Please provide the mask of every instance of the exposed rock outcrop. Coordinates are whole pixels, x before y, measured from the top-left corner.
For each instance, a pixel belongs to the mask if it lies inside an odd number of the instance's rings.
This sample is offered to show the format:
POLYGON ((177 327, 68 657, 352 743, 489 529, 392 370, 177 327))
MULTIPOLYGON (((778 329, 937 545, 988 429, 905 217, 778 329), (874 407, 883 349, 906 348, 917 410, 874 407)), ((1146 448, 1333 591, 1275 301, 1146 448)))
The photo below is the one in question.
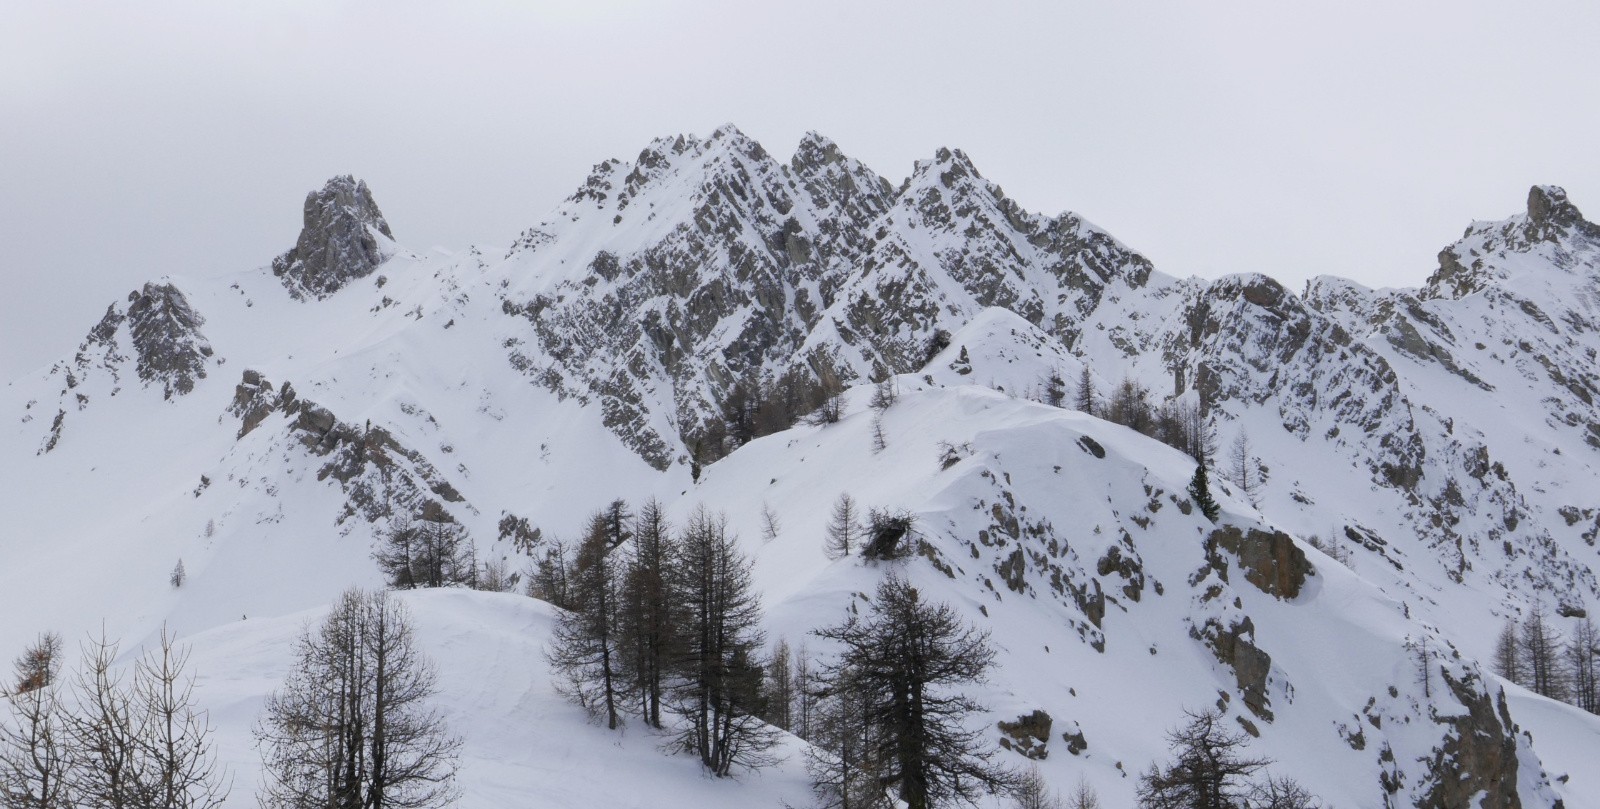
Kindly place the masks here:
POLYGON ((324 187, 307 195, 304 208, 303 227, 295 246, 272 261, 272 271, 296 299, 326 298, 354 280, 367 276, 393 252, 392 233, 365 183, 346 174, 330 179, 324 187))
POLYGON ((1497 688, 1498 700, 1493 699, 1476 678, 1454 679, 1447 667, 1441 673, 1447 686, 1465 709, 1465 713, 1436 719, 1447 727, 1443 746, 1435 750, 1427 770, 1431 776, 1417 805, 1418 809, 1452 809, 1473 805, 1485 809, 1521 809, 1522 803, 1518 793, 1517 729, 1507 709, 1503 691, 1497 688))
POLYGON ((1306 580, 1315 572, 1303 550, 1298 547, 1290 536, 1280 531, 1265 531, 1252 527, 1242 530, 1236 525, 1225 525, 1212 532, 1207 541, 1207 553, 1212 565, 1217 567, 1226 581, 1227 562, 1218 555, 1217 551, 1227 551, 1237 559, 1247 581, 1262 591, 1281 599, 1292 599, 1298 596, 1306 580))
POLYGON ((1053 722, 1050 715, 1042 709, 1037 709, 1028 714, 1020 716, 1014 721, 1001 720, 996 724, 1002 735, 999 743, 1002 748, 1016 752, 1029 759, 1040 760, 1048 758, 1048 746, 1053 722))
POLYGON ((139 376, 146 384, 162 386, 165 399, 193 391, 196 380, 206 378, 206 365, 214 351, 199 329, 204 321, 177 287, 169 283, 146 283, 142 289, 130 294, 127 319, 137 360, 136 369, 139 376))
POLYGON ((278 390, 256 371, 246 370, 228 411, 241 419, 240 439, 261 426, 270 415, 279 414, 288 422, 288 432, 294 441, 314 456, 326 459, 317 472, 317 480, 334 479, 345 490, 346 504, 340 522, 356 515, 369 522, 406 517, 440 521, 445 512, 442 503, 463 503, 463 497, 423 455, 400 443, 389 431, 372 425, 358 426, 342 422, 329 409, 301 397, 287 381, 278 390))
POLYGON ((1226 626, 1213 618, 1192 630, 1193 637, 1205 643, 1219 661, 1231 668, 1235 675, 1237 686, 1248 709, 1259 718, 1270 722, 1275 717, 1270 707, 1268 687, 1272 669, 1272 657, 1254 643, 1255 631, 1254 624, 1247 615, 1226 626))

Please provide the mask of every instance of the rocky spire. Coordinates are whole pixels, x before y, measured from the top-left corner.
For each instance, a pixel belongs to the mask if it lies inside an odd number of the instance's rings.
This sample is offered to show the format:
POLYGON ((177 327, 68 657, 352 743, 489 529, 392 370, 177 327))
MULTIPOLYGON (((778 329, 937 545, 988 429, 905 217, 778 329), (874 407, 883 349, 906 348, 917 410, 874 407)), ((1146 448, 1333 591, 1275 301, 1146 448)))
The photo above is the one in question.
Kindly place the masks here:
MULTIPOLYGON (((1425 298, 1458 298, 1478 291, 1491 283, 1504 283, 1512 270, 1492 259, 1494 255, 1505 252, 1526 253, 1554 245, 1558 250, 1569 252, 1587 247, 1589 251, 1600 246, 1600 227, 1586 220, 1561 187, 1550 185, 1536 185, 1529 190, 1526 213, 1498 222, 1477 222, 1468 228, 1461 239, 1439 252, 1439 268, 1428 280, 1420 294, 1425 298)), ((1591 265, 1584 262, 1575 263, 1570 257, 1553 262, 1549 266, 1569 269, 1591 265)))
POLYGON ((1527 205, 1528 233, 1530 239, 1537 241, 1553 241, 1569 229, 1576 227, 1580 230, 1595 235, 1600 235, 1600 230, 1585 220, 1576 206, 1570 202, 1564 189, 1554 185, 1540 185, 1530 188, 1527 205))
POLYGON ((136 369, 141 379, 148 384, 161 386, 167 399, 192 391, 197 380, 206 378, 205 367, 214 350, 199 329, 205 321, 193 308, 183 293, 171 283, 146 283, 143 288, 130 294, 127 319, 137 359, 136 369))
POLYGON ((295 298, 326 298, 353 280, 366 276, 393 252, 392 233, 365 183, 347 174, 331 178, 323 188, 308 195, 305 201, 303 227, 296 245, 273 261, 272 270, 295 298))

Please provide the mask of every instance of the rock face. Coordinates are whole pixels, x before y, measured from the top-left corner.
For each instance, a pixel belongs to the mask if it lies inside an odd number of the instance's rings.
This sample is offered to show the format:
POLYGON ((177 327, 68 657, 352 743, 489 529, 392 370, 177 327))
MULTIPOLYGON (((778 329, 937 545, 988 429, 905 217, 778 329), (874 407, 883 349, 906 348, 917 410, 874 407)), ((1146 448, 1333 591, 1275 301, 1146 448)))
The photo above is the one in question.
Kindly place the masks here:
MULTIPOLYGON (((1020 716, 1014 721, 1002 720, 996 725, 1002 734, 999 744, 1003 749, 1012 750, 1029 759, 1040 760, 1048 758, 1048 746, 1053 722, 1051 716, 1043 709, 1036 709, 1030 713, 1020 716)), ((1069 737, 1068 742, 1070 746, 1073 742, 1069 737)))
POLYGON ((1499 701, 1494 700, 1472 676, 1457 681, 1447 669, 1441 672, 1445 684, 1466 709, 1465 714, 1435 719, 1447 728, 1444 746, 1436 749, 1429 770, 1433 776, 1420 801, 1415 804, 1419 809, 1450 809, 1469 805, 1492 809, 1521 809, 1522 803, 1518 793, 1518 765, 1516 728, 1507 709, 1503 691, 1499 691, 1499 701))
POLYGON ((286 432, 293 444, 324 461, 316 473, 318 480, 334 479, 345 491, 346 505, 338 519, 341 524, 354 516, 372 522, 410 517, 438 521, 446 511, 441 503, 460 503, 464 499, 441 473, 420 453, 400 443, 388 430, 368 424, 359 426, 340 421, 330 410, 299 395, 288 381, 277 388, 257 371, 245 370, 228 410, 242 421, 237 437, 241 440, 259 428, 275 413, 286 422, 286 432))
MULTIPOLYGON (((989 725, 1012 751, 1045 762, 1050 734, 1089 767, 1141 766, 1139 747, 1107 694, 1184 694, 1189 706, 1215 704, 1263 744, 1302 744, 1333 728, 1349 781, 1382 769, 1393 806, 1517 805, 1540 805, 1536 759, 1470 660, 1476 619, 1444 614, 1560 600, 1553 614, 1578 617, 1600 608, 1590 567, 1600 513, 1581 484, 1600 473, 1594 365, 1600 343, 1600 239, 1558 188, 1534 189, 1525 214, 1472 226, 1426 289, 1377 291, 1321 278, 1299 296, 1266 276, 1176 280, 1080 217, 1023 211, 957 150, 941 150, 897 188, 820 136, 808 136, 786 162, 728 126, 708 137, 659 139, 632 161, 603 162, 552 219, 525 233, 504 259, 397 257, 382 270, 422 266, 414 284, 353 283, 385 260, 389 231, 365 186, 345 176, 309 197, 301 242, 253 280, 307 300, 340 294, 338 307, 295 307, 294 324, 340 319, 316 350, 220 326, 234 291, 202 296, 221 346, 256 365, 240 377, 223 429, 236 437, 224 464, 203 474, 195 501, 219 514, 232 513, 223 496, 262 504, 255 526, 301 511, 300 493, 314 485, 343 533, 379 535, 393 518, 456 519, 487 536, 528 555, 564 512, 601 487, 663 486, 729 508, 753 537, 755 481, 765 481, 760 510, 783 510, 793 536, 774 550, 805 545, 807 497, 870 480, 870 508, 916 518, 853 563, 917 574, 1005 637, 1006 675, 1053 697, 997 683, 989 725), (1119 425, 1022 400, 1073 402, 1081 379, 1097 413, 1120 378, 1146 390, 1150 405, 1201 417, 1223 445, 1248 428, 1266 475, 1252 498, 1212 476, 1224 518, 1204 518, 1185 494, 1194 460, 1119 425), (840 420, 800 428, 693 469, 680 469, 712 425, 763 415, 748 388, 798 375, 852 382, 893 373, 901 402, 867 406, 868 386, 848 392, 840 420), (1443 674, 1417 682, 1401 637, 1435 623, 1443 674), (1325 688, 1327 659, 1362 669, 1361 688, 1325 688), (1112 689, 1136 681, 1170 688, 1112 689)), ((19 430, 60 469, 77 460, 103 398, 181 398, 215 370, 202 319, 176 287, 162 282, 119 301, 29 397, 19 430)), ((215 420, 202 394, 166 407, 184 425, 215 420)), ((856 589, 850 581, 819 577, 819 591, 856 589)), ((813 616, 815 604, 789 600, 786 610, 813 616)))
POLYGON ((1293 599, 1298 595, 1306 580, 1313 572, 1305 554, 1288 535, 1278 531, 1265 531, 1252 527, 1244 530, 1232 525, 1216 529, 1208 540, 1208 553, 1212 554, 1212 564, 1226 565, 1214 552, 1224 549, 1237 557, 1247 581, 1262 591, 1281 599, 1293 599))
POLYGON ((1252 620, 1246 615, 1236 622, 1225 626, 1223 622, 1212 619, 1193 629, 1193 637, 1206 645, 1219 662, 1227 666, 1233 671, 1238 689, 1247 708, 1257 717, 1270 722, 1273 718, 1269 688, 1273 671, 1271 655, 1255 644, 1255 628, 1252 620))
POLYGON ((860 357, 858 365, 902 373, 916 370, 929 359, 928 344, 939 331, 956 331, 986 306, 1006 307, 1070 346, 1109 288, 1142 286, 1152 271, 1148 260, 1073 213, 1051 218, 1026 212, 996 185, 981 176, 969 158, 958 150, 940 149, 932 160, 920 161, 890 209, 874 225, 871 244, 857 276, 841 290, 826 318, 829 333, 850 347, 840 352, 860 357))
POLYGON ((990 306, 1007 307, 1059 338, 1068 337, 1110 284, 1137 285, 1151 273, 1148 261, 1072 213, 1053 218, 1029 214, 983 177, 960 151, 940 150, 899 191, 825 138, 809 134, 786 165, 730 125, 703 140, 682 136, 651 143, 632 164, 605 160, 553 218, 526 232, 511 252, 511 260, 540 268, 537 281, 505 293, 505 312, 526 318, 545 357, 527 340, 512 346, 511 361, 537 381, 564 395, 598 399, 608 423, 651 464, 661 467, 687 456, 735 389, 797 376, 852 381, 917 370, 943 347, 938 341, 990 306))
POLYGON ((326 298, 354 280, 367 276, 393 252, 392 233, 365 183, 347 175, 331 178, 324 187, 307 195, 304 208, 303 228, 295 246, 272 261, 272 271, 296 299, 326 298))
POLYGON ((818 136, 808 136, 791 162, 785 166, 731 125, 703 140, 685 137, 657 140, 632 163, 604 161, 552 219, 525 234, 512 251, 512 260, 546 268, 529 288, 508 292, 503 311, 526 318, 542 353, 514 344, 511 361, 559 394, 597 400, 607 423, 648 462, 660 469, 683 457, 736 386, 770 382, 798 366, 812 376, 835 369, 826 351, 807 352, 802 344, 843 276, 853 269, 866 242, 869 222, 889 205, 889 184, 818 136), (596 230, 613 235, 599 250, 592 249, 596 230))
POLYGON ((126 316, 137 358, 136 369, 141 380, 150 385, 160 385, 167 399, 193 391, 196 380, 206 378, 205 367, 214 351, 199 329, 205 321, 191 306, 181 291, 170 283, 146 283, 142 289, 131 294, 126 316))
MULTIPOLYGON (((93 399, 114 397, 123 392, 124 381, 136 376, 146 387, 160 390, 167 401, 191 392, 198 381, 204 379, 215 352, 201 330, 205 319, 193 308, 182 291, 170 282, 153 282, 131 292, 124 301, 109 305, 100 321, 91 328, 71 359, 54 364, 47 375, 60 385, 57 410, 47 433, 40 440, 39 454, 48 454, 61 443, 69 414, 87 409, 93 399)), ((31 412, 24 422, 33 420, 31 412)))
MULTIPOLYGON (((1123 377, 1147 390, 1151 405, 1201 404, 1210 427, 1224 443, 1242 430, 1261 440, 1261 462, 1276 471, 1260 509, 1290 534, 1353 537, 1354 549, 1401 573, 1418 564, 1527 600, 1571 590, 1600 603, 1600 584, 1577 554, 1593 546, 1591 521, 1565 529, 1557 510, 1587 507, 1563 492, 1600 469, 1600 309, 1600 234, 1557 187, 1534 187, 1523 213, 1500 222, 1479 222, 1442 254, 1439 272, 1422 289, 1373 291, 1338 279, 1317 279, 1299 296, 1264 275, 1239 275, 1211 281, 1174 279, 1076 213, 1045 216, 1022 209, 958 150, 940 149, 896 188, 821 136, 809 135, 785 163, 729 125, 703 139, 684 136, 656 140, 633 161, 605 160, 551 219, 526 232, 508 256, 510 283, 499 293, 503 312, 526 321, 503 346, 512 364, 538 385, 598 406, 608 426, 657 469, 702 461, 701 441, 726 449, 749 436, 719 436, 719 425, 759 407, 748 391, 796 378, 852 383, 893 373, 929 374, 950 337, 994 307, 1010 311, 1043 336, 1052 354, 1089 367, 1099 401, 1123 377), (1512 401, 1543 425, 1480 419, 1512 401), (1549 457, 1512 466, 1530 444, 1552 448, 1549 457), (1462 397, 1484 397, 1484 406, 1456 413, 1462 397)), ((953 357, 961 384, 986 383, 965 357, 953 357)))

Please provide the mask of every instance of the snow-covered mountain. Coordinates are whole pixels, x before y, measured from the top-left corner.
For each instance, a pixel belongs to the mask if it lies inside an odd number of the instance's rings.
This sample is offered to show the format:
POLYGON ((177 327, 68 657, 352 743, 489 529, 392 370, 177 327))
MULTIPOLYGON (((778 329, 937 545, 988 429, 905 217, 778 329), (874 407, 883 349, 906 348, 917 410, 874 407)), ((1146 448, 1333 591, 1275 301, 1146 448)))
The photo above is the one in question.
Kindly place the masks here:
MULTIPOLYGON (((227 274, 158 278, 110 307, 75 352, 0 393, 0 483, 11 519, 0 537, 0 650, 20 650, 37 632, 105 630, 137 648, 166 622, 188 642, 239 786, 230 805, 249 805, 257 764, 248 729, 301 621, 351 583, 379 585, 372 547, 398 514, 459 522, 484 556, 526 566, 524 525, 572 538, 590 513, 616 498, 659 498, 680 525, 697 505, 725 511, 754 562, 770 635, 799 644, 809 629, 833 623, 891 567, 994 634, 1000 665, 979 696, 994 740, 1046 750, 1040 770, 1063 787, 1085 777, 1110 805, 1124 805, 1186 707, 1223 709, 1283 771, 1337 806, 1600 806, 1600 779, 1579 765, 1600 752, 1600 720, 1503 684, 1483 666, 1502 621, 1535 607, 1567 617, 1600 609, 1594 565, 1600 471, 1600 233, 1556 187, 1534 187, 1524 214, 1471 226, 1421 290, 1378 290, 1320 277, 1299 296, 1263 275, 1177 280, 1078 215, 1025 212, 957 150, 941 150, 896 187, 819 135, 808 135, 786 163, 729 125, 707 136, 658 139, 631 161, 610 160, 512 247, 417 254, 391 232, 366 184, 341 176, 307 197, 299 241, 268 266, 227 274), (1213 525, 1186 494, 1194 459, 1130 428, 1036 401, 1052 375, 1075 383, 1085 372, 1103 398, 1119 386, 1148 389, 1151 403, 1200 407, 1224 448, 1243 431, 1267 475, 1247 493, 1214 476, 1223 516, 1213 525), (822 543, 829 508, 840 493, 916 515, 916 554, 903 562, 828 561, 822 543), (820 388, 846 388, 838 423, 786 425, 820 388), (1047 738, 1024 744, 995 725, 1041 710, 1051 717, 1047 738), (777 413, 743 436, 727 425, 761 403, 777 413), (868 404, 880 379, 901 393, 882 413, 868 404), (167 574, 181 557, 190 580, 173 590, 167 574)), ((601 756, 616 742, 553 694, 539 654, 551 608, 526 598, 466 593, 407 594, 444 677, 446 710, 466 738, 463 806, 569 805, 574 774, 591 774, 591 798, 613 805, 774 805, 807 797, 798 758, 742 782, 704 781, 690 760, 663 759, 642 727, 623 734, 624 758, 601 756)))

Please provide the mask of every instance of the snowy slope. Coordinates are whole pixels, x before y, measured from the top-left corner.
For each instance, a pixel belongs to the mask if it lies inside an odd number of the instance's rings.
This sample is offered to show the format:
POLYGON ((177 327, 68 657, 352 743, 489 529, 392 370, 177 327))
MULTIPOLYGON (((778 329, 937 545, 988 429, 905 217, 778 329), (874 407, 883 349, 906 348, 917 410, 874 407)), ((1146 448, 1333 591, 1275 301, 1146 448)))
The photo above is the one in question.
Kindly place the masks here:
MULTIPOLYGON (((526 806, 570 807, 593 805, 624 807, 685 806, 727 807, 799 805, 810 792, 797 756, 786 764, 733 781, 707 778, 693 758, 667 756, 658 749, 663 739, 641 725, 610 734, 590 725, 580 708, 566 703, 548 687, 550 674, 541 649, 554 621, 551 606, 521 596, 453 590, 404 593, 400 598, 414 616, 419 646, 436 664, 440 681, 437 704, 452 731, 461 736, 460 779, 462 809, 526 806)), ((194 650, 191 667, 202 674, 196 686, 218 729, 218 757, 233 773, 235 788, 226 806, 255 806, 252 787, 260 778, 260 758, 249 732, 266 696, 288 672, 293 642, 304 626, 322 619, 320 609, 271 618, 242 621, 187 638, 194 650)))
MULTIPOLYGON (((1522 805, 1600 806, 1600 790, 1572 763, 1595 751, 1594 719, 1512 690, 1510 721, 1538 724, 1531 744, 1498 711, 1499 684, 1472 661, 1486 658, 1496 627, 1536 603, 1553 613, 1600 609, 1592 566, 1599 470, 1600 233, 1555 188, 1535 188, 1527 213, 1471 227, 1424 290, 1371 290, 1321 278, 1299 297, 1265 276, 1175 280, 1075 213, 1049 217, 1021 210, 960 151, 941 150, 898 188, 812 134, 787 163, 729 126, 707 137, 662 138, 632 161, 599 164, 584 186, 510 248, 416 254, 394 240, 368 191, 351 178, 337 178, 306 201, 306 231, 275 265, 226 275, 181 275, 149 283, 114 305, 63 360, 0 389, 0 487, 12 518, 0 534, 0 654, 51 628, 73 639, 103 623, 132 646, 170 623, 217 672, 220 728, 243 774, 252 714, 307 610, 318 610, 350 584, 378 585, 372 545, 395 517, 431 510, 462 523, 483 558, 528 561, 499 526, 522 517, 549 536, 573 537, 588 514, 615 498, 660 498, 679 521, 700 504, 727 511, 756 563, 772 635, 800 642, 808 629, 836 621, 855 594, 869 593, 886 565, 826 561, 820 539, 833 500, 849 490, 863 505, 905 508, 917 515, 924 547, 894 567, 995 632, 1002 666, 981 692, 995 722, 1044 708, 1056 720, 1044 767, 1053 781, 1089 777, 1113 806, 1127 801, 1182 710, 1221 702, 1262 734, 1257 743, 1281 768, 1339 806, 1445 800, 1430 766, 1470 770, 1467 782, 1509 772, 1514 761, 1522 805), (1153 403, 1202 399, 1223 447, 1241 429, 1270 473, 1255 505, 1217 476, 1233 539, 1214 539, 1184 493, 1194 462, 1149 438, 1087 415, 1032 403, 1052 373, 1073 383, 1085 368, 1102 397, 1125 377, 1151 390, 1153 403), (879 418, 867 405, 871 385, 849 390, 846 419, 757 438, 701 472, 690 461, 734 385, 828 371, 849 382, 895 376, 902 399, 879 418), (1310 560, 1303 588, 1283 599, 1248 582, 1240 556, 1310 560), (1424 696, 1404 645, 1426 637, 1437 658, 1424 696), (764 505, 783 525, 777 540, 762 543, 764 505), (1350 553, 1346 565, 1310 550, 1306 538, 1350 553), (1071 756, 1062 732, 1080 729, 1089 747, 1071 756), (166 584, 180 557, 191 579, 181 590, 166 584), (1451 739, 1490 739, 1474 751, 1451 748, 1451 739)), ((511 672, 488 647, 505 646, 523 669, 448 695, 484 775, 468 789, 469 805, 552 787, 535 762, 556 752, 529 741, 529 757, 493 751, 520 716, 599 748, 616 742, 573 717, 529 671, 549 618, 534 602, 465 593, 409 595, 434 646, 487 670, 511 672)), ((759 806, 794 794, 794 764, 738 788, 702 781, 687 761, 660 761, 651 744, 630 734, 621 744, 640 772, 660 770, 687 801, 724 800, 759 806)))

